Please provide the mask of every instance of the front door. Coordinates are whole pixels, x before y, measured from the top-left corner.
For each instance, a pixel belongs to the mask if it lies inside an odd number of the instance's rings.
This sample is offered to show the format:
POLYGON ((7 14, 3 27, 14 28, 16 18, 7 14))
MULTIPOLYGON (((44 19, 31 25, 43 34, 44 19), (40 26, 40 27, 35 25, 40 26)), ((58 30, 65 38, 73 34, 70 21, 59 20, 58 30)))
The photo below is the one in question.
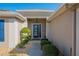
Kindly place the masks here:
POLYGON ((32 35, 33 39, 37 39, 41 38, 41 24, 37 23, 34 23, 32 27, 32 35))

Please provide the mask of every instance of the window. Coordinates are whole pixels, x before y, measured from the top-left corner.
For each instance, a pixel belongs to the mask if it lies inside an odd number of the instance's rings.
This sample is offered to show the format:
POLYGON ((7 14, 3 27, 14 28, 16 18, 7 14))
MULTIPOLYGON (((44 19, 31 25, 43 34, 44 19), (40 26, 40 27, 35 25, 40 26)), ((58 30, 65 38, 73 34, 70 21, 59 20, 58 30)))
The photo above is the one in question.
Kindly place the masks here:
POLYGON ((4 40, 4 20, 0 20, 0 42, 3 42, 4 40))

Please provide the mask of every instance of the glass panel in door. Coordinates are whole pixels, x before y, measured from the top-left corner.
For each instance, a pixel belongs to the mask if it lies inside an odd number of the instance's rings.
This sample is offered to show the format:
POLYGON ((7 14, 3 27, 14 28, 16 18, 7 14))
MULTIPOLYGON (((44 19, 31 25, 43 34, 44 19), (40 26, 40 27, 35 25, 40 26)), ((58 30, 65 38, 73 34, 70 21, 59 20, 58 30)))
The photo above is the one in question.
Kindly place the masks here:
POLYGON ((34 24, 33 27, 33 38, 41 38, 41 24, 34 24))

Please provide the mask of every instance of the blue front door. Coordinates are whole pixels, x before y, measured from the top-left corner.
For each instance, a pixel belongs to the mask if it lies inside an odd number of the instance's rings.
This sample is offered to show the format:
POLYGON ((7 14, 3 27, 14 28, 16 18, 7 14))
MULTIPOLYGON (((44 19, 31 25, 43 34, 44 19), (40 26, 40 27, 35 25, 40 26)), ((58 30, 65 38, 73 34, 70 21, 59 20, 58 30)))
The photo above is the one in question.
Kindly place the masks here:
POLYGON ((33 24, 33 38, 41 38, 41 24, 33 24))
POLYGON ((0 42, 3 42, 4 40, 4 20, 0 20, 0 42))

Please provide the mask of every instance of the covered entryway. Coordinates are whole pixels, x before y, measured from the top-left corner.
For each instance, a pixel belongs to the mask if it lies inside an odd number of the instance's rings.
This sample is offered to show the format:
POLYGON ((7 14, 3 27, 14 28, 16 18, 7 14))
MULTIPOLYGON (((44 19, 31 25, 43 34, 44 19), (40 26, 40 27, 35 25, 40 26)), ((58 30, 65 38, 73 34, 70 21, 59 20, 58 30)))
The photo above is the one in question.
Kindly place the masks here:
POLYGON ((27 21, 28 25, 28 27, 31 29, 32 33, 32 39, 35 39, 33 40, 38 39, 46 38, 46 18, 29 18, 27 19, 28 23, 27 21))
POLYGON ((34 39, 34 40, 37 39, 38 40, 38 39, 46 38, 47 33, 46 32, 48 32, 46 31, 47 28, 46 28, 46 20, 48 20, 49 16, 50 16, 50 14, 52 14, 53 10, 17 10, 18 13, 22 14, 25 17, 26 20, 24 21, 24 24, 23 23, 21 27, 27 27, 30 28, 31 31, 32 31, 32 39, 34 39), (37 23, 37 24, 34 23, 37 23), (38 24, 38 25, 37 25, 38 24), (41 24, 41 25, 40 25, 41 24))

